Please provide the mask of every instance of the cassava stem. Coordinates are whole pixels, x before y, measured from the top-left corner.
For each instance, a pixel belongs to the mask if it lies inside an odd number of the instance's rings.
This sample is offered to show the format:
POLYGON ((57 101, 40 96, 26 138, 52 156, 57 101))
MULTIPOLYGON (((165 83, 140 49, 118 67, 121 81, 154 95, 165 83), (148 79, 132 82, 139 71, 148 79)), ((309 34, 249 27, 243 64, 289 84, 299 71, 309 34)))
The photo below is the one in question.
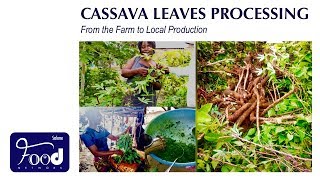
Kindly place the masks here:
POLYGON ((293 89, 291 90, 280 98, 275 101, 265 109, 264 110, 260 115, 260 116, 264 116, 268 111, 270 109, 280 102, 284 99, 291 95, 295 90, 296 89, 293 89))

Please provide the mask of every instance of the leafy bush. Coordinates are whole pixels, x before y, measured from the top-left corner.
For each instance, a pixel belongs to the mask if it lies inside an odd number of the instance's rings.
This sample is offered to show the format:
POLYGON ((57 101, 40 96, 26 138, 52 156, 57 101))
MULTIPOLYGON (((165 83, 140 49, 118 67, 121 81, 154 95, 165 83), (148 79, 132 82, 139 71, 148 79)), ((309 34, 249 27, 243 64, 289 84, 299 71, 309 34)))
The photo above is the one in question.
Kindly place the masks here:
POLYGON ((169 50, 162 53, 156 54, 155 55, 155 61, 161 62, 165 62, 166 65, 172 67, 184 67, 189 65, 191 58, 191 52, 187 50, 169 50))
POLYGON ((80 95, 79 102, 80 106, 112 106, 116 105, 119 106, 125 93, 123 89, 126 85, 121 79, 119 73, 119 69, 113 68, 114 64, 117 64, 121 67, 128 59, 133 57, 137 52, 136 43, 132 42, 79 42, 79 56, 80 60, 79 67, 79 88, 80 95), (115 83, 120 89, 116 90, 110 85, 114 85, 115 83), (119 96, 116 96, 116 93, 119 93, 119 96))
POLYGON ((312 142, 311 123, 308 117, 301 117, 293 124, 265 124, 261 125, 260 141, 256 126, 243 133, 243 129, 235 126, 230 127, 228 122, 224 119, 222 114, 217 109, 217 107, 212 107, 212 104, 206 104, 197 110, 197 118, 196 122, 197 126, 198 146, 197 171, 217 171, 227 172, 234 171, 238 172, 273 171, 285 172, 288 171, 311 171, 312 153, 312 142))
POLYGON ((162 97, 162 99, 159 99, 158 106, 167 107, 186 107, 187 105, 187 100, 186 102, 187 96, 187 88, 186 84, 188 81, 188 77, 185 76, 179 77, 174 74, 170 74, 163 76, 161 80, 162 84, 162 89, 161 89, 159 97, 162 97))

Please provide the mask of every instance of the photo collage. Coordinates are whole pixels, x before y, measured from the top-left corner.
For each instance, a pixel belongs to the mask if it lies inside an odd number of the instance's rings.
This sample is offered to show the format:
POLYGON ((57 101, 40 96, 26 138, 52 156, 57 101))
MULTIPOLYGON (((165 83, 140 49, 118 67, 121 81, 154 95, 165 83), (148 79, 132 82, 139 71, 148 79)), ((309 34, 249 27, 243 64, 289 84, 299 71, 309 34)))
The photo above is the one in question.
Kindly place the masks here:
POLYGON ((312 172, 312 43, 308 41, 288 41, 278 42, 256 41, 126 41, 80 41, 79 47, 79 172, 312 172))

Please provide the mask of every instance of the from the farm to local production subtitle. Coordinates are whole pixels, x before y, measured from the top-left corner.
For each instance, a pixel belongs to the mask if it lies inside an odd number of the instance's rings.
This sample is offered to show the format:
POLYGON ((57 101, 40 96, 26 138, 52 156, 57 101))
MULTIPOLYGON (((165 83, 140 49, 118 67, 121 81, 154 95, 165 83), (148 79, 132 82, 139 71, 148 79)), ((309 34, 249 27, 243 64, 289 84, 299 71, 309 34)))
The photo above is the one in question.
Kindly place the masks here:
POLYGON ((82 25, 81 29, 81 33, 87 33, 91 34, 98 33, 145 33, 154 33, 159 34, 166 33, 170 33, 174 34, 179 33, 193 34, 197 33, 201 34, 203 33, 207 33, 208 29, 207 27, 193 26, 190 27, 186 26, 179 27, 171 25, 169 26, 157 26, 159 27, 152 26, 148 26, 144 27, 140 26, 134 27, 126 27, 118 25, 114 27, 102 26, 102 28, 96 27, 91 27, 84 25, 82 25))

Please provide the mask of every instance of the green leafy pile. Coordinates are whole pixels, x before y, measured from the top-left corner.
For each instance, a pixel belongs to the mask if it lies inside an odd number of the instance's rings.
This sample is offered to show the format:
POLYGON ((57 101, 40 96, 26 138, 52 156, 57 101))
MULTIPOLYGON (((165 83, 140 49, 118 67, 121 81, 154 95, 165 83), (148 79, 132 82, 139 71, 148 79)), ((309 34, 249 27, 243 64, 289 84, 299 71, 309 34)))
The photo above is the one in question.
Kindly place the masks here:
POLYGON ((117 163, 121 163, 122 162, 131 164, 134 163, 141 163, 141 159, 139 155, 132 147, 132 137, 128 134, 127 134, 120 136, 120 137, 117 142, 117 147, 123 151, 124 152, 123 156, 115 156, 114 158, 117 163))
POLYGON ((160 150, 153 152, 156 155, 162 159, 168 161, 172 162, 177 158, 178 158, 176 162, 181 163, 194 162, 195 160, 195 145, 193 144, 188 144, 177 141, 170 138, 164 138, 166 143, 166 146, 164 150, 160 150))

